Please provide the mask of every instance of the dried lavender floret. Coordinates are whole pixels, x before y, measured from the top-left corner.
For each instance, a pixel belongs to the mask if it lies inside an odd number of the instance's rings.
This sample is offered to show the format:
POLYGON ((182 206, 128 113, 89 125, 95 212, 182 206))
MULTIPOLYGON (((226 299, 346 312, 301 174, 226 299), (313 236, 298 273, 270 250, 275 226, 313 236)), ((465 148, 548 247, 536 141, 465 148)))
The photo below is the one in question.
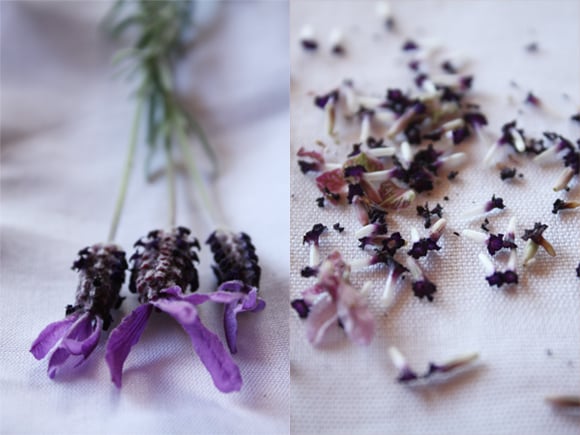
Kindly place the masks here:
POLYGON ((57 346, 49 361, 48 374, 50 378, 54 377, 59 370, 72 361, 77 366, 89 357, 98 343, 101 329, 107 330, 112 322, 111 310, 119 307, 123 299, 119 296, 120 290, 125 278, 125 272, 128 266, 125 257, 125 253, 118 246, 111 244, 96 244, 78 251, 79 258, 73 263, 72 269, 79 272, 79 282, 76 293, 75 303, 66 307, 66 319, 49 324, 39 335, 32 345, 30 351, 36 359, 43 359, 50 350, 57 346))
POLYGON ((516 174, 516 168, 510 168, 504 167, 506 168, 502 168, 500 172, 500 177, 502 181, 514 178, 516 174))
POLYGON ((580 206, 580 201, 564 201, 560 199, 558 199, 554 202, 553 206, 552 213, 556 214, 561 211, 564 210, 579 208, 580 206))
POLYGON ((523 264, 527 265, 535 256, 539 246, 542 246, 550 256, 555 256, 556 253, 553 247, 543 236, 544 231, 548 228, 548 225, 538 222, 534 224, 534 229, 526 229, 521 238, 527 242, 524 253, 524 259, 523 264))

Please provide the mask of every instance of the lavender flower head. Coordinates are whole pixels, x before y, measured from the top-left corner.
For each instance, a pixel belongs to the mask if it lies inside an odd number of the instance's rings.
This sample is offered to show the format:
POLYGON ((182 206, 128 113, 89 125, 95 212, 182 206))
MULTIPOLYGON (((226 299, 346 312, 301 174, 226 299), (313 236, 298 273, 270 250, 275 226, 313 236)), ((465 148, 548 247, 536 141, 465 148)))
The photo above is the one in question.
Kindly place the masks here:
POLYGON ((232 354, 237 353, 237 314, 244 312, 257 312, 264 309, 266 303, 257 295, 261 272, 254 246, 249 236, 243 232, 237 233, 225 230, 216 230, 210 236, 206 242, 210 247, 216 264, 213 269, 219 284, 217 291, 231 292, 240 298, 224 305, 224 327, 228 346, 232 354))
POLYGON ((30 351, 37 360, 45 357, 51 349, 56 348, 49 361, 48 376, 52 379, 65 364, 77 366, 87 359, 96 347, 99 341, 101 329, 107 330, 111 324, 112 318, 110 312, 113 308, 118 308, 122 301, 119 292, 124 281, 127 264, 124 252, 115 245, 111 244, 96 244, 79 251, 79 257, 73 264, 72 269, 79 271, 79 282, 76 293, 75 304, 66 306, 66 317, 62 320, 49 324, 39 335, 32 345, 30 351))
POLYGON ((217 388, 223 392, 237 391, 243 386, 239 369, 217 336, 205 327, 198 316, 196 306, 210 300, 215 302, 228 304, 236 301, 240 298, 236 293, 221 291, 205 294, 193 294, 186 296, 184 292, 197 290, 198 278, 194 263, 198 261, 197 252, 200 248, 197 240, 190 236, 190 231, 182 226, 171 231, 155 230, 135 243, 137 250, 131 258, 133 268, 131 273, 130 290, 138 294, 141 305, 125 318, 117 328, 113 330, 107 344, 106 359, 113 381, 117 387, 121 387, 123 365, 131 349, 139 341, 154 307, 172 316, 188 334, 192 342, 194 349, 209 372, 217 388))

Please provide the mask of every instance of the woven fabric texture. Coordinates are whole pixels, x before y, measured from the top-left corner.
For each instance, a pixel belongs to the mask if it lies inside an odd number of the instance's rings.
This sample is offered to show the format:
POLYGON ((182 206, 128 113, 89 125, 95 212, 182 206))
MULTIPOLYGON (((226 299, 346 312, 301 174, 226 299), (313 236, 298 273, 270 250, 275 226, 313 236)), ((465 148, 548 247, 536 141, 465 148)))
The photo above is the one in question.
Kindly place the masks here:
MULTIPOLYGON (((322 140, 327 161, 341 163, 359 137, 358 123, 337 118, 338 145, 324 132, 324 113, 313 105, 313 96, 331 91, 345 79, 352 79, 357 89, 381 97, 388 88, 414 89, 408 58, 400 49, 407 38, 441 47, 435 59, 466 60, 464 71, 475 75, 472 100, 479 103, 489 120, 489 143, 474 138, 459 148, 470 156, 452 183, 443 174, 432 193, 418 195, 417 204, 442 204, 448 224, 439 252, 431 254, 425 270, 438 289, 433 303, 413 297, 408 281, 403 283, 395 305, 386 315, 377 302, 387 274, 380 266, 352 274, 353 283, 360 289, 364 281, 371 280, 370 305, 378 326, 371 346, 361 347, 348 341, 339 329, 330 344, 314 349, 306 339, 304 322, 292 311, 290 317, 291 395, 292 433, 347 434, 572 434, 578 431, 579 420, 556 412, 544 402, 545 396, 580 392, 580 316, 580 281, 574 270, 580 261, 580 212, 551 214, 552 203, 558 198, 577 199, 580 193, 579 181, 575 181, 570 192, 554 193, 551 188, 562 168, 560 163, 542 168, 522 156, 514 164, 525 177, 503 182, 498 169, 484 167, 482 159, 503 124, 515 118, 530 136, 538 136, 544 130, 556 131, 575 141, 580 137, 580 128, 568 118, 577 111, 580 100, 579 4, 575 2, 523 1, 409 1, 391 2, 396 31, 388 32, 375 12, 375 2, 294 1, 291 5, 291 295, 294 299, 314 280, 300 277, 300 269, 308 264, 308 246, 302 244, 302 237, 316 222, 329 226, 329 232, 321 238, 321 257, 338 248, 348 260, 365 257, 353 234, 360 226, 351 207, 317 206, 315 199, 321 196, 312 178, 299 173, 296 154, 299 147, 321 150, 314 142, 322 140), (520 285, 508 291, 489 288, 477 256, 485 248, 452 233, 468 228, 478 230, 483 218, 467 221, 460 214, 490 199, 493 193, 505 199, 506 209, 489 217, 492 232, 505 232, 510 217, 517 216, 517 243, 523 248, 522 231, 540 221, 549 225, 545 235, 558 252, 554 259, 541 250, 534 265, 520 273, 520 285), (480 352, 478 367, 449 383, 414 391, 396 382, 397 372, 386 353, 389 346, 397 346, 417 371, 425 370, 429 361, 442 361, 467 352, 480 352), (303 51, 298 41, 304 25, 310 25, 320 46, 316 52, 303 51), (343 31, 345 56, 333 56, 328 38, 334 27, 343 31), (522 104, 529 90, 542 100, 543 108, 535 109, 522 104), (530 54, 524 47, 535 41, 539 52, 530 54), (331 229, 336 221, 346 228, 342 234, 331 229)), ((413 206, 389 217, 390 231, 400 231, 408 240, 411 226, 426 234, 413 206)), ((497 264, 505 264, 507 257, 498 256, 497 264)))

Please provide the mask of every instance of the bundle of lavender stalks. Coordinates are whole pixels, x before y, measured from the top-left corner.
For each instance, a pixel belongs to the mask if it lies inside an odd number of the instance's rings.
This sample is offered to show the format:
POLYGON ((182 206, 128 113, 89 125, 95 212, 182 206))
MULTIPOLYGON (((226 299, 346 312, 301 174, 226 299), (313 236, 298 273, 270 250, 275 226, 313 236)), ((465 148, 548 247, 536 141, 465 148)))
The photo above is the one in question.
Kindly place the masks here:
POLYGON ((163 147, 166 163, 165 174, 168 184, 168 227, 152 230, 134 244, 135 251, 129 260, 130 266, 129 291, 137 296, 141 304, 121 321, 111 332, 108 339, 105 358, 115 385, 121 388, 123 367, 131 349, 138 341, 154 311, 164 312, 174 318, 190 337, 194 349, 209 372, 216 387, 223 392, 239 391, 243 385, 240 370, 231 355, 237 352, 237 315, 244 312, 256 312, 265 308, 265 303, 258 295, 260 268, 254 246, 248 234, 234 232, 218 224, 216 209, 211 203, 188 141, 188 133, 196 135, 215 167, 217 159, 201 127, 187 112, 178 101, 173 80, 176 65, 186 51, 187 39, 193 27, 191 1, 141 1, 115 4, 105 23, 114 37, 129 34, 134 42, 130 48, 120 50, 115 60, 128 68, 132 77, 139 77, 136 92, 137 103, 124 170, 107 242, 95 244, 80 250, 72 268, 80 273, 74 304, 66 306, 65 318, 50 324, 40 333, 30 350, 36 359, 42 359, 54 348, 48 366, 48 376, 53 379, 58 372, 83 363, 98 346, 101 330, 108 330, 113 323, 112 311, 119 308, 124 298, 120 296, 126 272, 129 267, 124 250, 114 242, 124 205, 138 139, 138 131, 144 126, 149 154, 147 166, 158 149, 163 147), (217 290, 197 293, 199 283, 197 270, 199 243, 188 228, 176 225, 176 168, 174 147, 179 146, 180 156, 187 168, 187 177, 194 185, 215 231, 206 239, 216 264, 212 266, 218 282, 217 290), (227 349, 218 336, 202 323, 196 307, 207 301, 223 305, 223 320, 227 349))

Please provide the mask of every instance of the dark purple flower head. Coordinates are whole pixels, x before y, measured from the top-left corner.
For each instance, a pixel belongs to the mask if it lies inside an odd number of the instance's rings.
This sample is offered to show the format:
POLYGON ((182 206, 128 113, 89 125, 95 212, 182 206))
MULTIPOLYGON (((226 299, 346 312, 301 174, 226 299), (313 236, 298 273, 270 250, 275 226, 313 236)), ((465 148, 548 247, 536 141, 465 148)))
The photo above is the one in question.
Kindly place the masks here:
POLYGON ((309 306, 306 303, 304 299, 294 299, 291 303, 292 308, 296 311, 299 317, 303 319, 307 318, 310 310, 309 306))
POLYGON ((342 226, 341 226, 339 222, 338 222, 334 224, 333 227, 334 230, 340 233, 341 233, 346 229, 342 226))
POLYGON ((73 264, 73 269, 79 271, 79 281, 74 304, 66 307, 66 319, 49 324, 39 335, 32 345, 30 351, 36 359, 42 359, 56 346, 49 362, 48 373, 49 377, 53 379, 57 372, 66 366, 72 365, 77 366, 87 359, 98 344, 101 329, 108 329, 112 321, 111 310, 119 307, 123 299, 118 295, 125 278, 125 272, 128 266, 125 257, 125 253, 114 244, 96 244, 79 251, 79 257, 73 264))
POLYGON ((457 73, 457 69, 455 67, 449 60, 445 60, 441 65, 442 70, 447 73, 450 74, 455 74, 457 73))
POLYGON ((301 42, 301 46, 302 46, 304 50, 311 51, 316 51, 318 48, 318 44, 316 40, 312 39, 302 39, 301 42))
POLYGON ((416 72, 419 71, 420 65, 420 61, 418 60, 413 60, 408 63, 408 66, 411 70, 416 72))
POLYGON ((417 87, 421 89, 423 87, 423 83, 428 79, 428 76, 424 73, 420 73, 415 77, 414 81, 417 87))
POLYGON ((349 178, 360 179, 366 171, 365 167, 361 165, 352 165, 354 166, 349 166, 344 168, 344 176, 345 178, 349 178))
POLYGON ((199 285, 198 276, 194 263, 200 261, 196 252, 200 249, 199 242, 195 238, 190 236, 190 230, 183 227, 178 227, 169 232, 158 230, 150 232, 147 236, 140 239, 135 243, 136 250, 131 259, 133 266, 129 286, 130 291, 139 294, 139 299, 142 303, 147 302, 156 297, 159 292, 173 286, 178 286, 184 291, 196 291, 199 285))
POLYGON ((378 148, 382 148, 386 146, 383 138, 378 139, 378 140, 371 136, 371 137, 368 138, 366 143, 368 148, 373 149, 378 148))
POLYGON ((573 173, 577 175, 580 174, 580 152, 576 151, 571 148, 569 148, 563 158, 564 164, 566 167, 570 167, 572 169, 573 173))
POLYGON ((546 147, 543 139, 538 139, 532 138, 527 141, 526 146, 526 152, 530 154, 536 155, 540 154, 546 150, 546 147))
POLYGON ((516 174, 516 170, 515 166, 514 168, 503 167, 500 172, 500 176, 501 180, 505 180, 514 178, 516 174))
POLYGON ((539 107, 541 104, 540 99, 537 97, 531 92, 529 92, 526 97, 525 102, 526 103, 536 107, 539 107))
POLYGON ((381 104, 381 107, 386 108, 390 110, 397 115, 401 115, 408 110, 407 109, 411 107, 415 104, 416 100, 409 98, 402 90, 398 89, 388 89, 386 95, 386 101, 381 104))
POLYGON ((314 104, 321 109, 324 109, 326 105, 329 101, 331 99, 335 102, 337 102, 339 98, 339 91, 338 89, 334 89, 328 93, 320 96, 316 96, 314 99, 314 104))
POLYGON ((470 125, 475 128, 479 128, 488 124, 487 119, 482 113, 478 112, 468 112, 463 115, 463 117, 464 121, 470 125))
POLYGON ((211 234, 206 242, 210 246, 214 259, 215 265, 212 266, 219 285, 227 281, 231 281, 236 280, 241 281, 251 287, 259 287, 261 272, 254 245, 252 243, 250 236, 243 232, 237 233, 224 230, 216 230, 211 234))
POLYGON ((304 235, 303 240, 303 244, 314 244, 315 246, 319 246, 319 239, 322 233, 328 228, 321 223, 318 223, 313 226, 312 230, 309 231, 304 235))
POLYGON ((429 301, 432 302, 434 298, 433 295, 437 290, 435 284, 430 281, 425 277, 423 280, 415 281, 412 285, 414 295, 420 299, 425 298, 429 301))
POLYGON ((324 197, 320 197, 315 199, 316 202, 318 207, 320 208, 324 208, 325 200, 325 198, 324 197))
POLYGON ((406 242, 401 236, 400 232, 393 232, 387 239, 382 240, 382 250, 392 256, 394 256, 397 250, 404 246, 406 242))
POLYGON ((317 275, 319 271, 318 267, 313 267, 307 266, 302 269, 301 270, 301 276, 306 278, 310 277, 317 276, 317 275))
POLYGON ((353 204, 352 203, 355 197, 361 197, 365 195, 365 193, 363 187, 358 183, 354 184, 349 184, 348 186, 348 190, 347 199, 349 204, 353 204))
POLYGON ((576 201, 564 201, 560 199, 558 199, 554 202, 553 206, 552 213, 556 214, 560 211, 568 209, 574 209, 580 207, 580 202, 576 201))
POLYGON ((462 91, 466 91, 470 89, 471 89, 473 82, 473 76, 469 75, 471 76, 464 76, 459 79, 459 87, 462 91))
POLYGON ((579 279, 580 277, 580 263, 579 263, 577 268, 576 269, 576 274, 579 279))
POLYGON ((504 209, 505 207, 504 202, 503 204, 503 199, 494 195, 493 195, 491 200, 486 203, 485 206, 485 212, 488 212, 495 209, 504 209))
POLYGON ((449 102, 457 102, 459 103, 463 97, 463 94, 460 93, 453 89, 452 87, 448 86, 438 86, 438 87, 442 92, 440 99, 444 102, 448 101, 449 102))
POLYGON ((424 207, 420 205, 416 207, 417 215, 424 219, 424 228, 431 228, 431 217, 434 216, 442 217, 442 213, 443 209, 439 203, 431 210, 429 208, 429 204, 425 203, 424 207))
POLYGON ((569 118, 572 120, 580 123, 580 113, 578 113, 573 115, 569 118))
POLYGON ((522 238, 522 239, 526 241, 530 239, 536 244, 540 245, 544 239, 543 235, 544 231, 548 228, 548 225, 539 222, 534 224, 534 229, 526 229, 522 238))
POLYGON ((467 126, 463 126, 465 127, 460 127, 456 129, 452 130, 452 138, 454 145, 458 145, 470 136, 470 132, 467 126))
POLYGON ((490 287, 495 285, 499 288, 505 284, 518 284, 518 274, 514 271, 509 270, 504 272, 499 271, 495 271, 492 275, 486 277, 490 287))
POLYGON ((410 51, 417 50, 419 47, 415 42, 411 40, 406 40, 402 47, 403 52, 404 51, 410 51))
POLYGON ((487 242, 487 247, 488 251, 492 256, 500 250, 504 248, 509 249, 513 249, 517 248, 517 244, 516 246, 512 241, 504 239, 504 235, 500 233, 496 235, 491 233, 490 232, 487 242))
POLYGON ((437 242, 430 238, 422 238, 414 243, 412 247, 408 252, 408 255, 416 259, 426 256, 428 252, 433 250, 437 251, 441 249, 437 242))
POLYGON ((360 144, 353 144, 353 149, 351 153, 346 156, 348 157, 353 157, 361 153, 361 149, 360 149, 362 144, 358 143, 360 144))

